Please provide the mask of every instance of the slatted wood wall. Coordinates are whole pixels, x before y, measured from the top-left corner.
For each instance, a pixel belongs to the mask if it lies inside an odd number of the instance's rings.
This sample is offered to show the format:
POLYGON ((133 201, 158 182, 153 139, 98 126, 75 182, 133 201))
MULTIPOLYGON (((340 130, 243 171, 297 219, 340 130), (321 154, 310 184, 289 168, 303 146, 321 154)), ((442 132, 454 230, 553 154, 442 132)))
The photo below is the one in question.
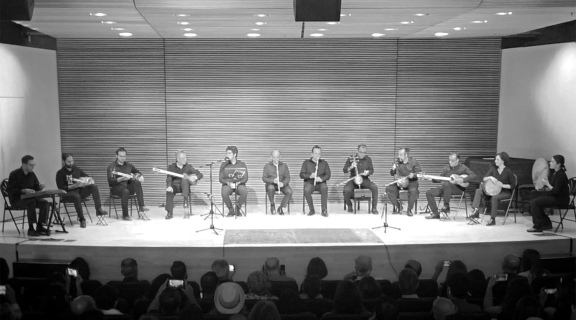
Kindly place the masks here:
MULTIPOLYGON (((85 40, 68 39, 59 41, 58 57, 62 122, 62 149, 76 153, 78 165, 94 173, 100 185, 104 185, 104 168, 113 158, 115 148, 120 144, 129 148, 129 160, 147 173, 144 192, 152 205, 164 202, 164 176, 152 176, 150 168, 154 165, 164 166, 173 161, 175 148, 188 150, 188 161, 197 167, 213 160, 224 158, 226 145, 237 145, 240 159, 247 163, 249 172, 249 204, 263 204, 265 195, 261 178, 262 169, 274 148, 279 148, 292 173, 293 199, 299 209, 302 199, 302 183, 298 175, 303 160, 310 157, 311 146, 318 144, 324 148, 323 157, 331 164, 330 202, 342 202, 342 188, 334 186, 346 178, 342 170, 346 157, 353 153, 359 143, 366 143, 376 169, 373 180, 381 186, 391 180, 388 173, 396 147, 408 145, 427 171, 436 173, 445 164, 448 150, 459 150, 464 156, 494 153, 496 144, 500 52, 498 39, 451 40, 323 39, 273 40, 174 40, 85 40)), ((196 186, 195 202, 206 202, 202 192, 209 192, 209 170, 204 168, 205 179, 196 186)), ((214 169, 214 194, 220 199, 217 165, 214 169)))

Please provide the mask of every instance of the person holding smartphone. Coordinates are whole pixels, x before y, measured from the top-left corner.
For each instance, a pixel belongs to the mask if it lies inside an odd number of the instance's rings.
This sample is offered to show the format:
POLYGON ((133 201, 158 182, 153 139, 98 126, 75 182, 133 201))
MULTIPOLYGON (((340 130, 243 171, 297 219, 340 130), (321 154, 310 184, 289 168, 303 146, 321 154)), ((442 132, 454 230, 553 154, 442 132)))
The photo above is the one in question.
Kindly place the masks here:
POLYGON ((274 282, 279 281, 277 282, 286 281, 292 281, 296 284, 296 280, 293 278, 285 275, 285 266, 280 264, 278 257, 271 256, 266 259, 263 267, 263 271, 268 277, 269 281, 274 282))
POLYGON ((180 261, 174 261, 171 267, 171 272, 172 276, 163 283, 160 287, 155 297, 148 308, 148 312, 151 312, 153 310, 159 310, 160 306, 160 297, 166 288, 171 288, 175 289, 184 294, 187 299, 186 305, 189 304, 194 304, 199 306, 195 298, 192 286, 187 284, 187 268, 184 262, 180 261))

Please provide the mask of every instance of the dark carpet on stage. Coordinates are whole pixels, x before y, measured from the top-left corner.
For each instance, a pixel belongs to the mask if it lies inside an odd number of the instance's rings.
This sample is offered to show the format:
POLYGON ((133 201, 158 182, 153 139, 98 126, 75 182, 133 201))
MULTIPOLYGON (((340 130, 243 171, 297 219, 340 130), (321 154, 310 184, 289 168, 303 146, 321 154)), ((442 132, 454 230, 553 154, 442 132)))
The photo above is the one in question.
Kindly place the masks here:
POLYGON ((314 243, 383 243, 370 229, 352 229, 344 228, 342 229, 263 229, 241 230, 226 230, 224 241, 225 245, 232 244, 291 244, 314 243))

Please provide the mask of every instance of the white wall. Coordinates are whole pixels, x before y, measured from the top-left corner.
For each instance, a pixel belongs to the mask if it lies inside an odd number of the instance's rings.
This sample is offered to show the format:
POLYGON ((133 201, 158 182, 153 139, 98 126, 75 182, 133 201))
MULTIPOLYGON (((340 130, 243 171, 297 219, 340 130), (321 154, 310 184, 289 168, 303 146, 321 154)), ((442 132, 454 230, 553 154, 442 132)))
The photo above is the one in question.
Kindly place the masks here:
POLYGON ((566 158, 567 174, 569 178, 576 175, 576 43, 568 43, 503 50, 502 57, 500 103, 498 134, 498 151, 507 151, 512 157, 535 158, 542 157, 549 159, 555 154, 562 154, 566 158))
POLYGON ((29 154, 35 157, 36 166, 35 172, 41 183, 46 184, 47 188, 55 189, 55 175, 61 164, 60 118, 59 113, 57 69, 55 51, 0 44, 0 179, 7 178, 11 171, 20 167, 22 156, 29 154))

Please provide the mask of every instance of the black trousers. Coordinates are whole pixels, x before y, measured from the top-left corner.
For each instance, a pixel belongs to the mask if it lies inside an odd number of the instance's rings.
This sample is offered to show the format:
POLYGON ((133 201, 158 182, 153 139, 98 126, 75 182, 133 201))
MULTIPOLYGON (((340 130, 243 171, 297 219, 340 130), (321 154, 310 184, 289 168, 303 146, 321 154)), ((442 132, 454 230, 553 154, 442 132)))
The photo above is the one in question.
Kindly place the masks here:
POLYGON ((461 194, 466 189, 459 186, 448 181, 443 181, 441 185, 435 188, 431 189, 426 192, 426 196, 429 208, 434 214, 438 214, 438 208, 436 202, 436 197, 443 196, 444 205, 449 206, 450 201, 452 194, 461 194))
POLYGON ((32 228, 32 224, 38 221, 42 223, 47 224, 46 220, 48 215, 49 203, 47 200, 40 198, 36 199, 33 198, 24 200, 20 199, 11 204, 16 207, 26 209, 27 213, 29 227, 32 228), (36 208, 40 209, 39 210, 39 220, 36 219, 36 208))
POLYGON ((479 209, 482 198, 483 200, 491 202, 491 218, 495 218, 497 215, 498 207, 500 200, 509 199, 511 196, 511 191, 508 189, 504 189, 498 194, 494 196, 489 196, 484 193, 483 188, 483 183, 481 183, 479 188, 475 191, 475 195, 473 201, 472 207, 478 209, 479 209))
POLYGON ((179 193, 183 193, 182 194, 186 202, 188 199, 190 192, 190 185, 189 180, 185 179, 182 179, 180 183, 175 183, 171 185, 173 189, 173 192, 166 192, 166 203, 165 210, 169 212, 173 212, 173 201, 175 194, 179 193))
POLYGON ((221 194, 224 202, 229 210, 232 209, 232 202, 230 198, 230 195, 235 192, 239 195, 237 203, 238 207, 242 207, 246 201, 248 192, 246 187, 243 183, 242 185, 238 185, 236 189, 232 189, 231 187, 227 185, 223 185, 222 187, 221 194))
MULTIPOLYGON (((292 196, 293 192, 290 186, 288 185, 284 185, 280 190, 284 195, 280 207, 283 208, 287 207, 287 204, 289 200, 292 196)), ((278 191, 278 186, 275 184, 266 184, 266 190, 268 198, 272 206, 275 202, 275 192, 278 191)))
POLYGON ((96 184, 92 184, 84 187, 71 190, 61 197, 64 200, 68 201, 73 202, 75 209, 80 220, 85 220, 83 213, 82 205, 81 200, 86 198, 92 194, 96 210, 101 209, 101 202, 99 190, 96 184))
POLYGON ((321 194, 321 207, 322 211, 327 210, 327 206, 328 188, 326 182, 316 183, 316 186, 314 186, 313 181, 311 182, 305 182, 304 187, 304 196, 308 204, 310 211, 315 211, 313 203, 312 194, 313 191, 319 191, 321 194))
POLYGON ((136 194, 139 208, 141 209, 145 206, 144 202, 143 193, 142 187, 140 181, 132 179, 128 181, 126 188, 123 184, 119 184, 111 188, 111 194, 121 197, 122 209, 122 215, 126 218, 128 215, 128 201, 130 195, 136 194))
MULTIPOLYGON (((418 181, 410 181, 407 189, 409 194, 408 203, 408 209, 412 209, 419 195, 418 185, 418 181)), ((398 207, 399 205, 398 199, 401 188, 398 187, 397 184, 394 184, 386 187, 386 193, 391 202, 394 206, 398 207)))
POLYGON ((372 208, 375 209, 377 208, 378 200, 378 186, 367 178, 363 178, 363 181, 359 188, 353 180, 347 182, 343 190, 344 200, 348 208, 352 208, 351 198, 353 197, 354 189, 367 189, 371 190, 372 194, 372 208))
POLYGON ((546 192, 542 192, 539 196, 538 192, 534 194, 535 198, 530 201, 530 213, 533 219, 533 223, 535 228, 551 227, 552 223, 548 216, 545 214, 544 209, 547 208, 555 208, 559 206, 564 206, 568 205, 568 202, 562 203, 557 199, 546 192))

